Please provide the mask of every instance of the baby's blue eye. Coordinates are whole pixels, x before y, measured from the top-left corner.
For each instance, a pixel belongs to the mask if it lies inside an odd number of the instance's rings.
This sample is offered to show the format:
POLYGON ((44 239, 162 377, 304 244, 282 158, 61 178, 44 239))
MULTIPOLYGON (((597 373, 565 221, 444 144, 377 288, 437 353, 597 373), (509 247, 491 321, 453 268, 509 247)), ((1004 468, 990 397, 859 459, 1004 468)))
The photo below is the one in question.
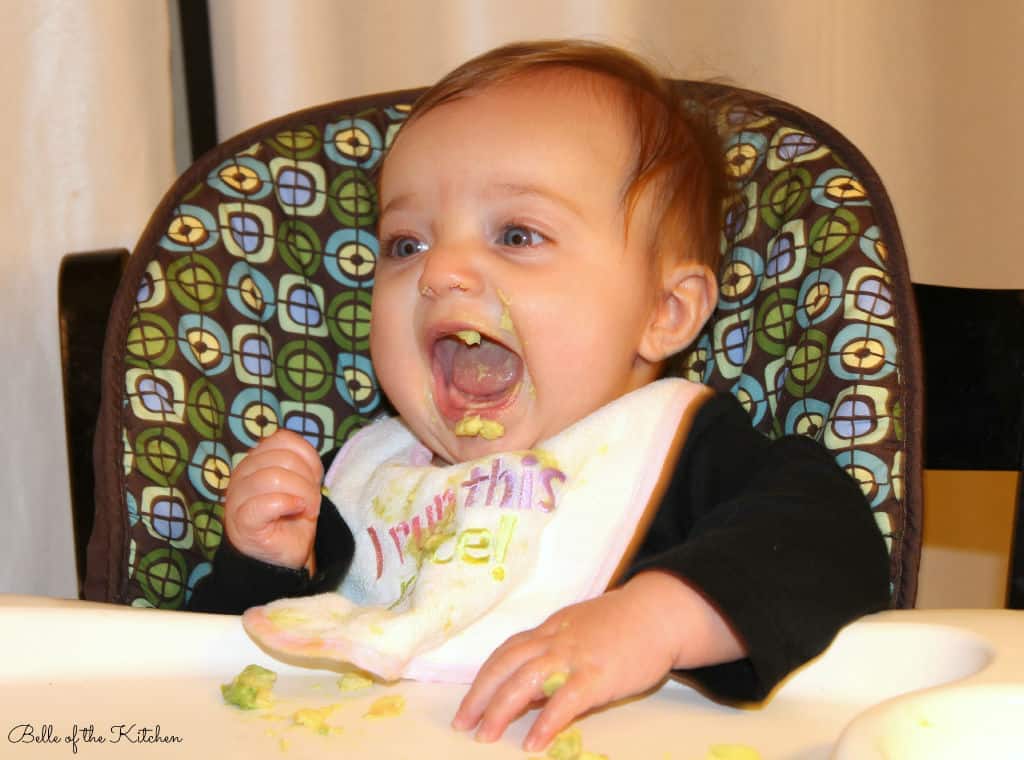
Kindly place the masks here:
POLYGON ((400 236, 391 241, 389 247, 389 252, 391 256, 398 258, 405 258, 416 254, 426 250, 427 246, 424 242, 415 238, 407 236, 400 236))
POLYGON ((502 230, 501 237, 501 245, 509 247, 529 247, 539 245, 543 243, 545 239, 541 234, 525 226, 519 225, 509 225, 502 230))

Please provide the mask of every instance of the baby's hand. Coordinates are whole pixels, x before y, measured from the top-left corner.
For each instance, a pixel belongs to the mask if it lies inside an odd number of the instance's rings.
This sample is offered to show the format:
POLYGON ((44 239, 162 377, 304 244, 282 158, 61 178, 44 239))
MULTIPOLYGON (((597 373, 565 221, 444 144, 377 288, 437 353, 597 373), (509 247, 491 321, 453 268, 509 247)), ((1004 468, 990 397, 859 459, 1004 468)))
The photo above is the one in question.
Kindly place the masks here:
POLYGON ((479 724, 476 739, 489 742, 499 739, 508 724, 533 704, 548 698, 522 745, 527 752, 539 751, 577 716, 592 708, 646 690, 660 683, 671 669, 717 663, 743 657, 743 647, 714 608, 695 591, 672 575, 656 571, 640 573, 623 586, 591 600, 562 609, 535 629, 515 635, 495 651, 481 669, 455 715, 454 728, 468 731, 479 724))
POLYGON ((231 544, 242 553, 265 562, 297 569, 305 566, 312 572, 312 548, 319 511, 323 470, 319 457, 311 445, 302 437, 290 431, 279 429, 248 452, 232 473, 225 500, 225 529, 231 544))

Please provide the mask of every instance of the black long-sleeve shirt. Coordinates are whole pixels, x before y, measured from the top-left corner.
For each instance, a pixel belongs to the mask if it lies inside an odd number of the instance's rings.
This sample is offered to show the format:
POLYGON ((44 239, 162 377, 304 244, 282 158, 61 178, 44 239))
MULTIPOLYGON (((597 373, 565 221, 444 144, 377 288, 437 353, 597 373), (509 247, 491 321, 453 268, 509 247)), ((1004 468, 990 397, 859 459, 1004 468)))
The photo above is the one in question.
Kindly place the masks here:
MULTIPOLYGON (((662 569, 686 580, 721 612, 747 646, 748 656, 742 660, 678 673, 718 698, 760 701, 788 673, 825 649, 840 628, 863 614, 886 608, 889 598, 887 550, 858 485, 838 467, 824 448, 802 435, 770 440, 755 432, 740 404, 730 394, 716 394, 698 408, 668 484, 630 573, 646 569, 662 569)), ((354 538, 335 507, 325 499, 320 511, 315 541, 316 574, 267 564, 238 553, 225 539, 215 557, 213 573, 198 584, 188 606, 194 611, 237 613, 281 597, 306 595, 336 589, 348 568, 354 551, 354 538)))

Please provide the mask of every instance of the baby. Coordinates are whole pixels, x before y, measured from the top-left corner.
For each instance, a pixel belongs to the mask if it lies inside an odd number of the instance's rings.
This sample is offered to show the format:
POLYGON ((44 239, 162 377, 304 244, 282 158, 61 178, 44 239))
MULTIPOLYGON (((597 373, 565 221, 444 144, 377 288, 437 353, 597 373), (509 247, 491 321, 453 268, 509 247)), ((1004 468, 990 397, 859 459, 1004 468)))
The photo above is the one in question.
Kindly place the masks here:
MULTIPOLYGON (((380 385, 409 430, 441 466, 538 446, 612 402, 661 378, 667 360, 692 343, 715 307, 720 212, 724 183, 717 139, 644 64, 615 48, 580 42, 514 44, 485 54, 452 72, 423 96, 389 151, 380 177, 380 254, 374 284, 371 351, 380 385)), ((841 625, 888 604, 887 554, 858 488, 813 441, 793 438, 770 442, 754 432, 737 401, 705 390, 687 411, 685 439, 668 453, 667 481, 627 580, 595 598, 563 608, 538 627, 512 635, 483 665, 454 717, 454 726, 491 742, 530 705, 545 701, 523 745, 534 752, 583 711, 647 690, 678 670, 721 698, 762 699, 783 676, 825 647, 841 625), (556 673, 560 689, 544 688, 556 673)), ((350 562, 353 539, 331 503, 320 500, 324 469, 315 451, 299 436, 280 430, 251 450, 234 471, 225 503, 226 540, 209 581, 197 589, 191 607, 235 611, 276 597, 333 589, 350 562)))

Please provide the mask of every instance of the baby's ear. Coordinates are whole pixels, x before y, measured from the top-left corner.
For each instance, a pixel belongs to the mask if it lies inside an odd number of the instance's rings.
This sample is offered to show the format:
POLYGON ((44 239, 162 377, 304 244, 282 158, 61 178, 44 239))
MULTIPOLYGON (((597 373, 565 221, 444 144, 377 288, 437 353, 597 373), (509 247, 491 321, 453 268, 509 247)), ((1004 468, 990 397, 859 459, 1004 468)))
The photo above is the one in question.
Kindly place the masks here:
POLYGON ((716 276, 707 266, 690 261, 668 266, 662 278, 661 293, 641 342, 638 352, 643 359, 652 363, 660 362, 687 347, 697 336, 716 306, 718 293, 716 276))

